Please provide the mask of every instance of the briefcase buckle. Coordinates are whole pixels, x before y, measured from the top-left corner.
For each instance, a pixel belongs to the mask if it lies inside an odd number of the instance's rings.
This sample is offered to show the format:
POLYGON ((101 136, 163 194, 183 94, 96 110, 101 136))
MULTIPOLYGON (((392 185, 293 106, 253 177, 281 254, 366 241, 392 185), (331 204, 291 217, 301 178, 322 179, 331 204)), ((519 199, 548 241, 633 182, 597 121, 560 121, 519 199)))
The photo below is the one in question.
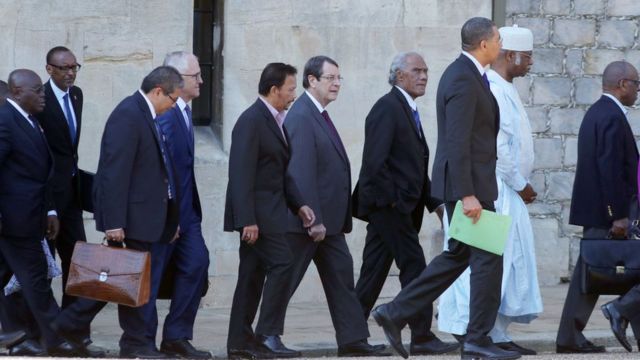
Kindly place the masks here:
POLYGON ((623 266, 616 266, 616 274, 621 275, 625 273, 625 267, 623 266))
POLYGON ((106 282, 108 278, 108 274, 110 270, 110 269, 106 268, 108 269, 102 269, 102 270, 99 275, 99 278, 98 278, 100 282, 106 282))

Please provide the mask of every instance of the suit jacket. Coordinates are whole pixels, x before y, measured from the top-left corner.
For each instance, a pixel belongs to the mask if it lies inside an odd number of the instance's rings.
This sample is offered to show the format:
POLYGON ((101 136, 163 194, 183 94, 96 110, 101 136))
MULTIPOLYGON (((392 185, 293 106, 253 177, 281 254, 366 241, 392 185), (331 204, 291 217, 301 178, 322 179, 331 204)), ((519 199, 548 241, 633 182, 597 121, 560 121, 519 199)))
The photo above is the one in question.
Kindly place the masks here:
POLYGON ((592 105, 585 115, 579 131, 577 164, 571 205, 569 223, 589 227, 610 228, 614 220, 624 218, 629 215, 629 207, 632 196, 637 193, 636 182, 638 158, 638 152, 633 134, 625 115, 614 101, 603 95, 599 100, 592 105))
MULTIPOLYGON (((301 194, 304 203, 312 208, 315 214, 317 224, 323 224, 327 230, 326 235, 333 235, 350 232, 352 228, 351 209, 351 180, 349 159, 339 139, 335 138, 326 121, 305 91, 292 106, 287 114, 284 125, 290 138, 291 158, 287 171, 290 178, 294 180, 301 194)), ((289 212, 288 232, 306 233, 301 221, 297 214, 289 212)))
POLYGON ((285 233, 287 229, 287 206, 295 212, 303 205, 300 194, 294 182, 286 180, 286 171, 290 156, 288 142, 284 137, 273 116, 262 100, 257 99, 255 103, 242 113, 233 128, 231 147, 229 158, 229 177, 226 198, 224 231, 241 231, 244 226, 257 224, 261 233, 285 233))
POLYGON ((13 105, 7 102, 0 109, 0 211, 2 226, 1 232, 2 236, 43 238, 45 234, 47 211, 53 209, 50 182, 53 175, 53 159, 42 131, 37 122, 35 128, 29 124, 13 105))
POLYGON ((496 140, 499 128, 499 109, 494 97, 472 61, 464 55, 460 55, 444 72, 439 83, 436 99, 438 130, 438 142, 434 161, 432 194, 446 201, 455 201, 474 194, 479 201, 492 202, 497 199, 496 164, 497 157, 496 140))
POLYGON ((354 196, 355 216, 365 220, 369 214, 377 209, 395 204, 396 209, 403 213, 412 215, 416 229, 420 229, 425 204, 431 212, 441 203, 439 199, 430 195, 431 183, 428 174, 429 150, 423 134, 419 135, 412 111, 403 94, 394 86, 391 91, 379 99, 370 110, 365 123, 365 140, 362 165, 354 196))
POLYGON ((76 144, 72 143, 66 118, 62 109, 51 87, 51 79, 44 84, 45 96, 45 107, 42 113, 35 115, 42 127, 52 152, 55 162, 54 176, 52 180, 54 201, 57 209, 63 211, 71 206, 76 208, 80 206, 82 199, 76 199, 76 192, 72 182, 76 179, 72 175, 77 169, 78 156, 77 152, 81 129, 83 98, 83 93, 79 87, 74 86, 69 89, 70 99, 76 119, 76 144))
POLYGON ((166 138, 166 143, 172 158, 175 172, 179 175, 180 201, 181 229, 186 229, 191 219, 186 216, 193 214, 196 216, 198 221, 202 221, 202 213, 200 201, 194 173, 194 140, 193 131, 188 128, 181 110, 177 104, 176 106, 159 116, 157 120, 166 138))
POLYGON ((170 241, 178 226, 178 206, 179 192, 175 188, 174 199, 170 201, 168 195, 169 174, 162 157, 161 141, 146 101, 137 90, 133 95, 126 98, 117 105, 107 120, 102 139, 99 163, 94 183, 94 195, 96 228, 100 231, 123 228, 126 238, 147 242, 170 241))

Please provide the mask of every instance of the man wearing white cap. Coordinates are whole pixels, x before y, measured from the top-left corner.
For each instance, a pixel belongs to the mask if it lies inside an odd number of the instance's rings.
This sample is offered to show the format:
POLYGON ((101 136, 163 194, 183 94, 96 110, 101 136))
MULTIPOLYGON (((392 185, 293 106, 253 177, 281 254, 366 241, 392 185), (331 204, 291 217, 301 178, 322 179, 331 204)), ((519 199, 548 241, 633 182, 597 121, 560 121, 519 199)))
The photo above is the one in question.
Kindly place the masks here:
MULTIPOLYGON (((496 212, 512 216, 513 221, 503 258, 502 299, 495 324, 489 335, 496 345, 506 350, 516 351, 523 355, 532 355, 537 353, 515 344, 507 334, 507 327, 511 322, 528 323, 542 311, 542 305, 537 276, 533 233, 526 204, 533 202, 537 195, 528 180, 533 168, 534 155, 530 124, 527 115, 516 88, 512 82, 514 78, 526 75, 532 64, 533 35, 529 29, 515 27, 503 27, 499 29, 502 40, 502 49, 498 58, 487 72, 491 90, 500 108, 500 128, 497 140, 497 151, 498 157, 496 168, 498 187, 498 198, 495 202, 496 212)), ((469 317, 469 269, 468 268, 441 297, 439 303, 438 330, 461 336, 465 334, 469 317)))

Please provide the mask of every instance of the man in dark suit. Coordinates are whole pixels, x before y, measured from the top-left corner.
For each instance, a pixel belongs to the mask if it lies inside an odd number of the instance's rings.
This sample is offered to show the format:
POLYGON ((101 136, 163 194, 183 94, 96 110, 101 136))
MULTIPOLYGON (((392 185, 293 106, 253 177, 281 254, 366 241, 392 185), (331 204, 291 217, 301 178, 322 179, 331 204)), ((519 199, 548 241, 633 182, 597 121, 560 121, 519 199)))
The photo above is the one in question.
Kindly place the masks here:
POLYGON ((174 67, 181 73, 184 83, 175 106, 157 118, 166 139, 169 152, 173 160, 175 171, 179 176, 180 210, 180 228, 179 241, 169 245, 166 262, 174 274, 173 279, 170 310, 164 322, 162 342, 160 350, 168 355, 196 359, 207 359, 212 357, 209 352, 195 349, 189 342, 193 337, 193 328, 204 285, 208 279, 209 253, 204 241, 201 228, 202 213, 194 171, 194 134, 191 109, 188 103, 200 95, 199 89, 202 82, 201 72, 197 57, 190 53, 179 51, 168 54, 165 58, 163 65, 174 67))
MULTIPOLYGON (((396 55, 390 67, 389 82, 392 87, 391 91, 378 100, 367 117, 365 125, 365 142, 359 180, 354 193, 355 216, 369 222, 362 264, 356 290, 366 319, 377 300, 388 274, 391 265, 394 260, 400 271, 399 277, 402 287, 406 286, 422 272, 426 266, 423 250, 419 243, 418 235, 422 222, 425 205, 430 212, 439 208, 438 215, 442 216, 441 200, 431 196, 428 172, 429 151, 421 124, 415 99, 425 94, 428 77, 428 69, 423 57, 413 51, 396 55)), ((410 321, 411 335, 411 355, 422 355, 446 353, 457 348, 458 344, 445 344, 430 331, 432 316, 432 307, 430 303, 424 310, 410 321)))
MULTIPOLYGON (((632 65, 623 61, 615 61, 606 67, 603 74, 603 96, 591 106, 585 115, 579 131, 577 164, 570 211, 569 224, 583 226, 583 238, 588 239, 625 238, 629 223, 628 217, 630 203, 637 192, 637 175, 638 153, 633 133, 628 122, 626 106, 632 106, 637 99, 638 85, 638 73, 632 65)), ((565 302, 556 341, 557 353, 584 353, 605 352, 604 346, 595 345, 585 338, 582 333, 598 299, 598 295, 582 294, 580 285, 582 260, 578 258, 572 277, 565 302)), ((634 328, 640 331, 640 322, 634 328)))
MULTIPOLYGON (((497 198, 496 167, 496 139, 499 128, 499 113, 496 101, 490 91, 484 67, 496 60, 501 48, 501 40, 497 28, 489 19, 476 17, 468 20, 462 27, 461 34, 463 54, 444 71, 439 84, 436 98, 438 129, 438 141, 433 171, 432 195, 445 201, 447 213, 450 220, 457 201, 461 200, 464 214, 476 221, 480 218, 482 210, 494 211, 494 202, 497 198)), ((462 358, 505 359, 515 359, 520 357, 519 353, 501 349, 493 344, 488 334, 493 327, 500 302, 502 267, 502 257, 467 245, 452 238, 448 240, 449 249, 436 257, 416 279, 402 289, 393 301, 375 308, 372 315, 383 328, 391 343, 404 357, 408 356, 401 342, 400 330, 405 324, 431 304, 467 267, 471 266, 470 287, 470 313, 468 326, 462 347, 462 358)))
MULTIPOLYGON (((0 346, 5 346, 9 347, 24 340, 26 333, 22 330, 19 330, 11 332, 0 332, 0 346)), ((4 293, 0 293, 0 322, 2 322, 2 328, 6 329, 9 315, 8 310, 4 305, 4 293)), ((12 274, 8 269, 7 265, 0 262, 0 270, 3 274, 0 274, 0 288, 4 288, 6 283, 12 274)), ((0 107, 4 104, 9 94, 8 84, 4 81, 0 80, 0 107)), ((0 233, 2 226, 2 219, 0 213, 0 233)))
POLYGON ((305 202, 314 210, 317 219, 311 228, 305 228, 299 218, 290 212, 287 238, 294 254, 294 271, 296 275, 293 292, 299 284, 312 259, 318 269, 328 302, 338 345, 338 356, 376 356, 384 350, 384 346, 372 346, 368 344, 369 331, 354 289, 353 261, 343 234, 350 232, 352 228, 350 191, 351 187, 350 163, 341 139, 325 107, 337 98, 342 79, 336 62, 327 56, 314 56, 305 65, 302 84, 305 91, 292 106, 286 117, 285 124, 292 151, 287 173, 297 185, 305 202))
MULTIPOLYGON (((39 355, 47 354, 55 356, 86 356, 83 347, 74 347, 49 326, 59 314, 59 308, 53 296, 48 278, 47 262, 41 241, 45 236, 52 240, 57 236, 59 225, 51 195, 50 183, 53 173, 53 159, 46 140, 34 115, 42 110, 45 103, 44 90, 40 79, 37 74, 30 70, 20 69, 12 72, 9 76, 9 96, 6 104, 0 108, 0 190, 0 214, 2 225, 0 232, 0 263, 3 268, 2 273, 9 271, 14 274, 22 286, 22 293, 29 312, 34 318, 37 325, 37 330, 42 337, 46 352, 39 350, 39 355)), ((3 325, 20 329, 25 324, 15 323, 6 324, 3 320, 3 325)), ((7 305, 3 296, 3 307, 7 305)))
POLYGON ((293 277, 292 265, 294 256, 286 239, 288 207, 302 218, 304 228, 314 224, 315 217, 312 210, 304 204, 294 181, 287 181, 286 171, 290 156, 289 141, 282 126, 286 110, 295 98, 295 67, 282 63, 270 63, 262 72, 258 87, 260 96, 238 119, 233 129, 229 161, 229 178, 226 201, 224 231, 240 231, 240 262, 230 318, 227 350, 230 358, 283 357, 300 357, 300 352, 286 348, 280 340, 293 277), (254 333, 252 325, 262 293, 262 302, 259 319, 254 333))
POLYGON ((155 323, 157 327, 157 314, 155 301, 164 267, 165 255, 171 241, 177 241, 179 216, 178 206, 179 196, 177 179, 164 137, 155 117, 174 106, 183 84, 181 75, 172 67, 161 66, 155 69, 144 78, 140 90, 123 100, 114 110, 108 118, 102 138, 100 157, 94 188, 96 229, 104 232, 109 241, 124 242, 129 249, 148 251, 151 255, 151 292, 149 302, 141 307, 136 308, 120 305, 118 309, 120 324, 123 334, 120 340, 120 357, 165 358, 165 354, 157 350, 155 342, 155 323))
MULTIPOLYGON (((51 79, 44 84, 45 98, 45 109, 36 116, 43 129, 54 158, 54 173, 52 181, 53 198, 60 223, 60 232, 52 245, 52 254, 54 249, 58 252, 61 262, 62 274, 62 288, 65 289, 71 258, 76 241, 87 241, 82 216, 82 195, 88 196, 92 194, 80 194, 79 188, 78 149, 82 117, 83 94, 81 89, 74 85, 77 73, 81 67, 73 53, 67 47, 57 46, 48 51, 46 58, 46 69, 51 79)), ((89 324, 72 336, 84 344, 94 357, 104 356, 104 350, 91 346, 90 328, 89 324)), ((78 298, 63 293, 61 308, 65 309, 78 298)), ((94 307, 100 307, 98 303, 94 302, 94 307)))

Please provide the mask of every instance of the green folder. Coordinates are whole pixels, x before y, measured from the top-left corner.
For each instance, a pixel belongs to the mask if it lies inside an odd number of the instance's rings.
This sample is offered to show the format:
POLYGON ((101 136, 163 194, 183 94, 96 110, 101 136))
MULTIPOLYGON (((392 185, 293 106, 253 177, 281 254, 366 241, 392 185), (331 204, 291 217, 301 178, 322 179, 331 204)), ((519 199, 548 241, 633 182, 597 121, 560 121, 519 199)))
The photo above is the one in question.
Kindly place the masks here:
POLYGON ((464 215, 463 210, 462 202, 458 200, 449 228, 449 236, 468 245, 502 256, 508 236, 512 219, 507 215, 501 215, 491 211, 483 210, 479 220, 476 224, 472 224, 472 219, 464 215))

